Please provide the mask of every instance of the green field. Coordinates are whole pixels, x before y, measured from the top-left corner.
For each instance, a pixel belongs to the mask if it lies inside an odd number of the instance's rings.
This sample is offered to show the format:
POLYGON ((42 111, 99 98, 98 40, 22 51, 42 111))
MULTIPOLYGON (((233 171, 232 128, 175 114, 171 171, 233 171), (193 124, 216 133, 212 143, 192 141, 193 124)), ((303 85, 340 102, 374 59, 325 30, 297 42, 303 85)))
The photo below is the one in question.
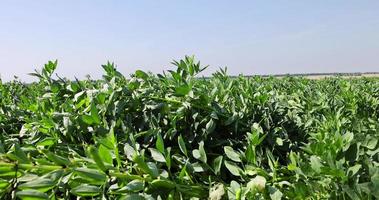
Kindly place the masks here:
POLYGON ((182 60, 172 62, 176 69, 162 74, 152 74, 137 70, 129 79, 118 72, 112 63, 103 65, 104 75, 102 80, 70 80, 53 76, 58 63, 50 62, 43 67, 42 71, 33 74, 39 81, 25 85, 17 80, 0 84, 0 199, 185 199, 274 199, 379 199, 379 77, 309 79, 298 77, 229 77, 226 71, 221 69, 209 78, 201 78, 198 74, 205 69, 190 56, 182 60))

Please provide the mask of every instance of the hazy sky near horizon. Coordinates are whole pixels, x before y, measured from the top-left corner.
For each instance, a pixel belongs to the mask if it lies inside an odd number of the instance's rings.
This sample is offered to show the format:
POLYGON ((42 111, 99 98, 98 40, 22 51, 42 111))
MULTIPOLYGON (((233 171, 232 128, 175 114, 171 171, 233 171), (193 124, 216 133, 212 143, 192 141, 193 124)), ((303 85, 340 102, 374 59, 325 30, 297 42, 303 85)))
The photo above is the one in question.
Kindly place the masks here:
POLYGON ((356 72, 379 71, 379 0, 335 0, 329 1, 287 0, 233 1, 222 0, 214 1, 173 1, 165 0, 159 1, 79 0, 52 1, 48 0, 2 0, 0 4, 0 72, 2 80, 11 80, 15 74, 25 81, 35 80, 26 74, 39 69, 49 60, 58 59, 59 64, 57 72, 60 76, 84 78, 87 73, 94 78, 100 78, 103 72, 100 65, 113 60, 123 74, 128 75, 139 69, 158 73, 172 68, 170 62, 174 59, 179 59, 186 55, 195 55, 202 63, 211 66, 204 74, 209 75, 220 67, 227 66, 231 75, 243 74, 247 75, 259 74, 302 73, 327 72, 356 72))

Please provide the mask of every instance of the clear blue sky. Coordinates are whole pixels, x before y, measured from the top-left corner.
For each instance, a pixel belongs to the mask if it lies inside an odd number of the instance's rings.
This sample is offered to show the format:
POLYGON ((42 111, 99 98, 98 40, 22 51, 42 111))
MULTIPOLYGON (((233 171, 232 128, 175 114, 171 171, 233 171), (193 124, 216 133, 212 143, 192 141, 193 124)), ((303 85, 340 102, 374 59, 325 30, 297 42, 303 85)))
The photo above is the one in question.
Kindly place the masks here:
POLYGON ((155 72, 171 69, 170 60, 193 54, 205 64, 211 65, 206 75, 212 73, 220 67, 228 66, 230 74, 267 74, 317 72, 348 72, 379 71, 379 0, 373 0, 283 0, 239 1, 222 0, 212 1, 166 1, 66 0, 62 1, 42 0, 2 0, 0 4, 0 73, 3 79, 10 80, 14 74, 27 81, 33 80, 26 74, 43 65, 47 60, 58 59, 59 65, 57 72, 62 76, 83 78, 87 74, 98 79, 102 73, 101 65, 108 60, 116 62, 120 71, 127 75, 138 69, 155 72))

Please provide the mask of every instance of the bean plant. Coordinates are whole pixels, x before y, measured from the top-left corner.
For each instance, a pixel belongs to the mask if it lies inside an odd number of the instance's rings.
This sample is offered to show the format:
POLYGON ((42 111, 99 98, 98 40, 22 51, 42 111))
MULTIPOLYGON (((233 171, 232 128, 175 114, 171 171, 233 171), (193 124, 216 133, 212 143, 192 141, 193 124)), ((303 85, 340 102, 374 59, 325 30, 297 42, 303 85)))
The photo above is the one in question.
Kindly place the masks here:
POLYGON ((161 74, 154 74, 138 70, 128 78, 122 75, 113 63, 103 64, 104 74, 102 80, 70 80, 53 74, 57 66, 57 61, 50 61, 39 71, 30 74, 39 80, 28 85, 16 79, 9 82, 0 82, 0 199, 19 199, 28 200, 51 199, 136 199, 209 199, 213 200, 230 199, 242 200, 247 199, 379 199, 379 78, 348 78, 336 77, 314 80, 298 77, 229 77, 226 69, 220 69, 210 77, 202 77, 201 72, 207 69, 192 57, 187 56, 181 60, 171 62, 174 68, 161 74))

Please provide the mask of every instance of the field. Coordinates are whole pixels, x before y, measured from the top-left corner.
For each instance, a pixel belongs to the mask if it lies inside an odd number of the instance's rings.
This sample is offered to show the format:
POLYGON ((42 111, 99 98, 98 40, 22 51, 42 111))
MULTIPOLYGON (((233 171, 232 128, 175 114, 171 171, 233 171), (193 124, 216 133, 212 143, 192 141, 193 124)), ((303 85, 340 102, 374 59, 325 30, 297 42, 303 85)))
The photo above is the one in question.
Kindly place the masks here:
POLYGON ((125 78, 112 63, 103 64, 104 75, 102 80, 80 80, 73 81, 53 76, 58 62, 48 62, 41 71, 31 74, 40 80, 30 85, 15 81, 0 84, 0 199, 209 199, 213 200, 230 199, 379 199, 379 77, 340 78, 332 77, 314 79, 298 77, 228 77, 226 70, 221 69, 208 79, 196 76, 205 69, 191 57, 186 57, 182 60, 173 62, 177 69, 161 74, 152 74, 138 70, 129 78, 125 78))

